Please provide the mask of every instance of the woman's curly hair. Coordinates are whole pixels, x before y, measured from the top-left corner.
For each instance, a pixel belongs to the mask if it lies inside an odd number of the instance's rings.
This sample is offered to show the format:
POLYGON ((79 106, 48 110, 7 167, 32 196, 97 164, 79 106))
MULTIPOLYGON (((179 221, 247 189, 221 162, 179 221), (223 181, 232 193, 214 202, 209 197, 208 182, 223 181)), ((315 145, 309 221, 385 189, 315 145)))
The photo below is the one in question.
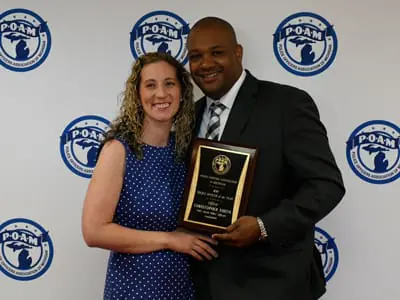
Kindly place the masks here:
POLYGON ((125 89, 122 96, 122 102, 119 115, 112 123, 110 129, 106 134, 105 138, 102 142, 103 146, 106 142, 115 138, 121 138, 129 145, 139 159, 143 158, 142 145, 141 139, 143 131, 144 112, 140 100, 139 89, 143 67, 146 65, 162 61, 165 61, 176 69, 176 75, 181 87, 181 94, 182 100, 178 112, 174 117, 174 121, 172 130, 175 131, 175 152, 178 159, 183 159, 190 143, 194 124, 194 111, 193 86, 191 82, 189 73, 182 64, 169 54, 157 52, 152 52, 140 56, 133 65, 131 73, 126 82, 125 89))

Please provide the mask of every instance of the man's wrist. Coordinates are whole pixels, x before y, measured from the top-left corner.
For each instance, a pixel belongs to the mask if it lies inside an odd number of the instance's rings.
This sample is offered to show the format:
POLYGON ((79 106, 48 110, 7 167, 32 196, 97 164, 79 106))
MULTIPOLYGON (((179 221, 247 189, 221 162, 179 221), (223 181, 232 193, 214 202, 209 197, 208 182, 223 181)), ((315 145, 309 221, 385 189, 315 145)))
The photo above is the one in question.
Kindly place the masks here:
POLYGON ((257 217, 257 221, 260 231, 260 235, 259 240, 264 240, 266 239, 268 235, 263 222, 259 217, 257 217))

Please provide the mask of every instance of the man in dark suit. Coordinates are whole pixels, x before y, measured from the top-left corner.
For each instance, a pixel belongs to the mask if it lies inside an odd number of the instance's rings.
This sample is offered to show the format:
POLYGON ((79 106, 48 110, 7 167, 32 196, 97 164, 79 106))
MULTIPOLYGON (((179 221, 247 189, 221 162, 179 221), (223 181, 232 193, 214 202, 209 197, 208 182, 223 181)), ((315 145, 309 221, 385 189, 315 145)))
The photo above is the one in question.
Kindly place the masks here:
POLYGON ((216 139, 222 142, 235 143, 260 148, 246 215, 227 228, 227 232, 213 235, 219 242, 217 249, 219 257, 211 261, 191 264, 198 300, 266 299, 271 300, 305 300, 318 299, 325 291, 325 282, 320 255, 314 245, 314 226, 339 203, 345 192, 341 175, 329 146, 326 130, 320 120, 316 105, 307 93, 296 88, 256 79, 249 71, 242 68, 242 46, 237 43, 235 32, 230 24, 220 18, 208 17, 197 22, 190 31, 187 44, 192 77, 206 96, 196 102, 196 136, 216 139))

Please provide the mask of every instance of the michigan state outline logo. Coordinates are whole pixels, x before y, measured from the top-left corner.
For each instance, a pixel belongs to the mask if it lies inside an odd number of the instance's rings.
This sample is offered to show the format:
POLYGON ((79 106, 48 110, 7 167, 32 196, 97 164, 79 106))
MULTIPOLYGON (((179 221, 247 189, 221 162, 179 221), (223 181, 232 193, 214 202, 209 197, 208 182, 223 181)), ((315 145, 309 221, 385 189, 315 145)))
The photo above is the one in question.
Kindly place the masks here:
POLYGON ((319 74, 328 68, 333 62, 337 53, 338 43, 335 31, 332 25, 322 17, 316 14, 308 12, 299 12, 288 17, 279 24, 274 34, 273 45, 275 55, 280 64, 288 71, 296 75, 303 76, 311 76, 319 74))
POLYGON ((154 11, 145 15, 137 21, 132 30, 130 36, 130 43, 131 51, 135 59, 146 53, 153 52, 160 52, 167 53, 174 57, 183 64, 186 64, 188 58, 186 44, 188 34, 190 29, 188 23, 183 20, 180 16, 168 11, 154 11))
POLYGON ((314 242, 316 247, 320 253, 325 277, 326 281, 329 281, 335 273, 337 269, 339 261, 339 253, 338 248, 333 238, 326 232, 320 228, 315 227, 314 236, 314 242))
POLYGON ((95 166, 97 161, 97 156, 101 142, 104 140, 106 131, 109 129, 110 123, 108 120, 102 117, 93 115, 88 115, 86 116, 82 116, 69 123, 64 130, 60 138, 60 152, 65 165, 75 174, 85 178, 91 178, 95 166))
POLYGON ((30 10, 18 8, 6 11, 0 15, 0 64, 11 71, 22 72, 29 71, 38 67, 45 61, 50 51, 51 45, 51 35, 47 23, 38 15, 30 10))
POLYGON ((49 232, 40 225, 32 220, 21 218, 15 218, 7 221, 0 225, 0 270, 9 277, 16 280, 26 281, 35 279, 43 275, 49 268, 52 262, 54 253, 53 244, 49 232))
POLYGON ((349 165, 355 174, 366 182, 377 184, 382 184, 389 183, 400 177, 400 128, 396 125, 390 122, 382 120, 373 120, 364 123, 357 127, 351 134, 347 142, 346 152, 349 165))

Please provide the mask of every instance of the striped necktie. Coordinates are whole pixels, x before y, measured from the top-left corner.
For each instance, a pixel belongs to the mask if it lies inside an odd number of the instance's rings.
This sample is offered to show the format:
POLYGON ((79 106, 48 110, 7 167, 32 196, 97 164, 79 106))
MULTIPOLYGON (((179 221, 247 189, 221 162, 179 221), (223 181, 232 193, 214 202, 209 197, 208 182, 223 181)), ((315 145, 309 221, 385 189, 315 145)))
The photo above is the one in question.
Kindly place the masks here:
POLYGON ((225 110, 226 106, 218 101, 213 101, 210 106, 210 117, 208 126, 207 131, 205 137, 206 139, 217 140, 219 136, 220 132, 220 117, 221 113, 225 110))

